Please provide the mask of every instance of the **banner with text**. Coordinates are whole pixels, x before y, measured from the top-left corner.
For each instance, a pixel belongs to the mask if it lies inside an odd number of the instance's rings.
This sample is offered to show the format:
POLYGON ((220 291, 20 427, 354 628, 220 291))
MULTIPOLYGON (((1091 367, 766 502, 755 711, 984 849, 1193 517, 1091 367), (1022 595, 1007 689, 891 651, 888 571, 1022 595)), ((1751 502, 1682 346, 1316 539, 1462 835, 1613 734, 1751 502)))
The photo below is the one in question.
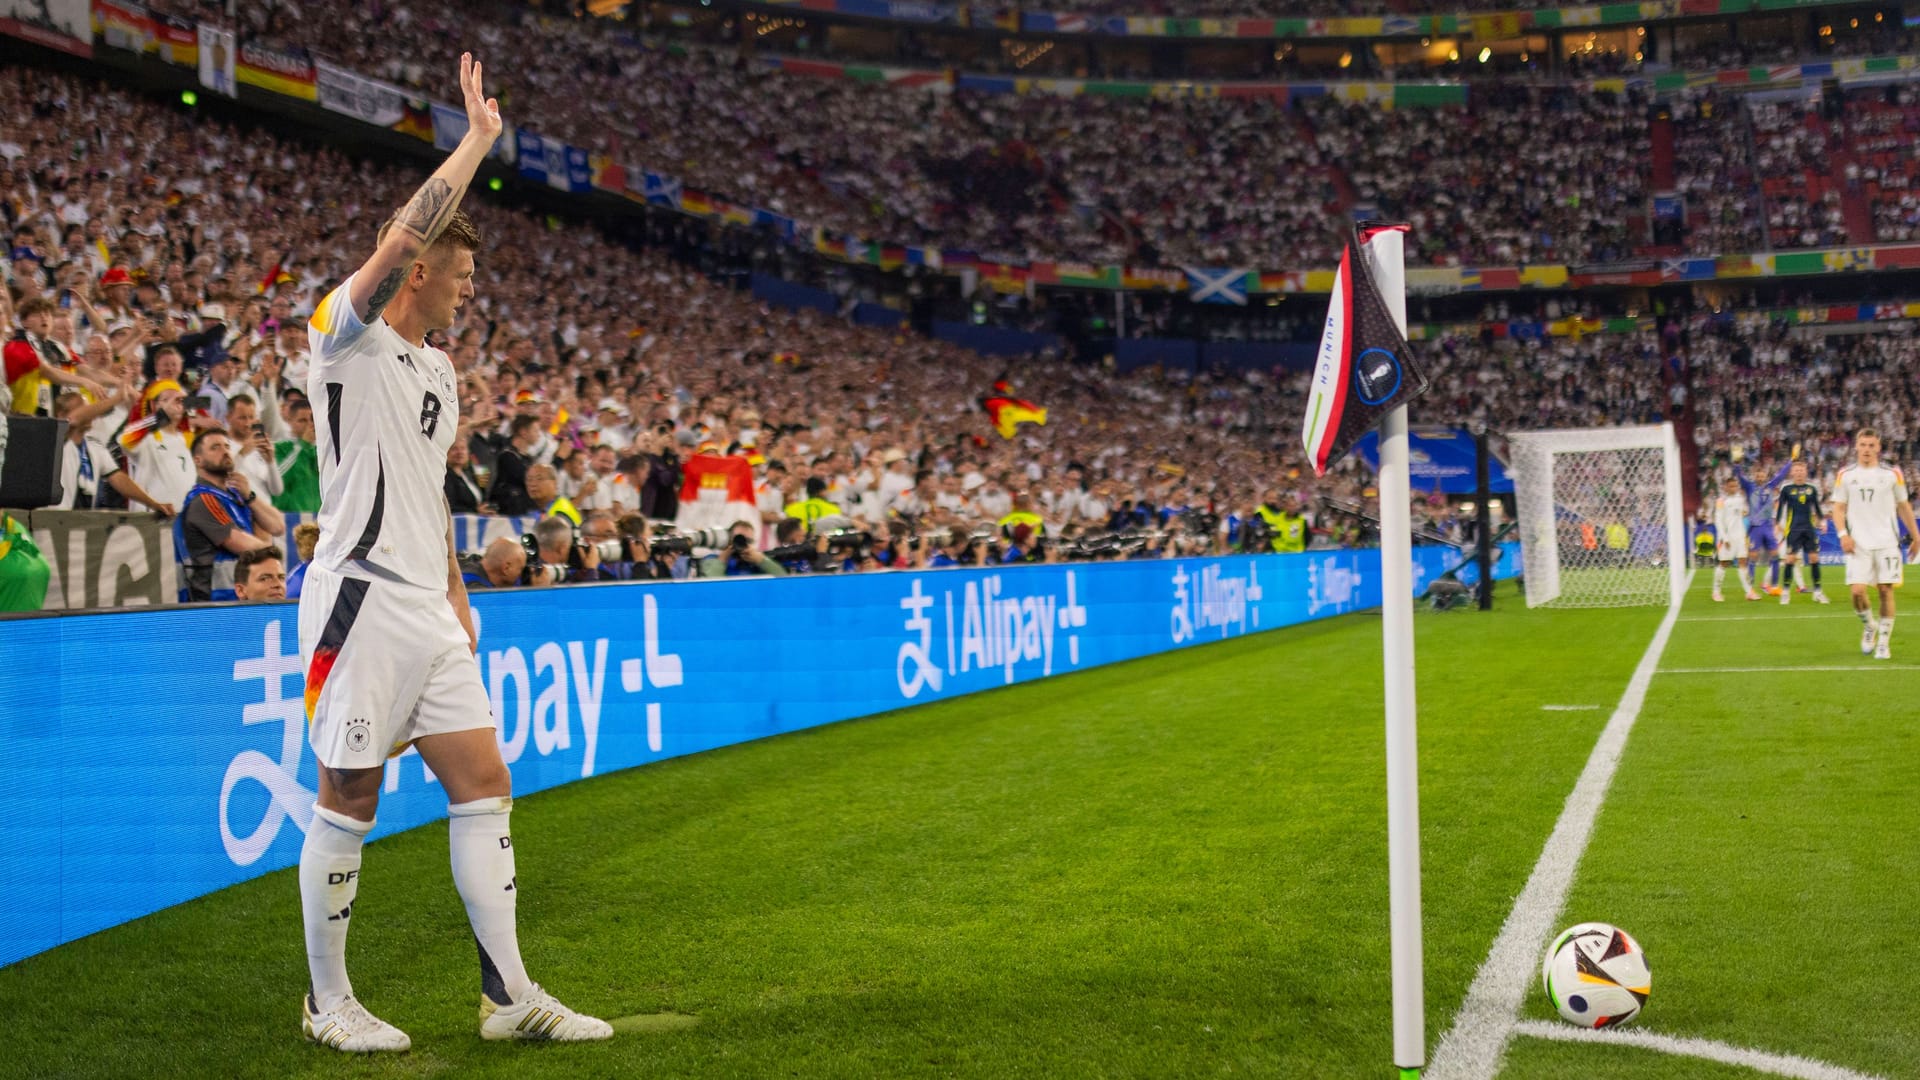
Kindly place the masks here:
MULTIPOLYGON (((629 584, 475 593, 480 668, 516 793, 525 794, 652 761, 1373 607, 1381 602, 1378 550, 1330 550, 1303 554, 652 584, 629 584)), ((0 740, 8 749, 8 781, 0 791, 0 965, 296 862, 314 798, 316 768, 307 741, 295 606, 254 605, 0 621, 0 740), (113 686, 137 689, 138 720, 129 722, 101 696, 108 666, 113 686)), ((387 764, 376 837, 443 818, 447 797, 411 750, 387 764)), ((1415 549, 1422 581, 1458 559, 1451 547, 1415 549)))
POLYGON ((51 572, 44 610, 129 607, 172 604, 177 596, 177 566, 170 526, 152 513, 140 512, 39 510, 25 514, 26 523, 51 572))

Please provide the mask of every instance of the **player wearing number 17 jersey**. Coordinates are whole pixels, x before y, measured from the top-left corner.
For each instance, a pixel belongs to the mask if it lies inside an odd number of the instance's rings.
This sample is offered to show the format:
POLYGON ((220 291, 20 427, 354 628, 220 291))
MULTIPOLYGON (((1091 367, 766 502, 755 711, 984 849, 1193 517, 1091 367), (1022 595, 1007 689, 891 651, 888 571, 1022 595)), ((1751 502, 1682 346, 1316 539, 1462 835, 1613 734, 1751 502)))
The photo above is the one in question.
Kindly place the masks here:
POLYGON ((477 641, 444 501, 444 458, 458 428, 454 371, 445 353, 426 344, 427 334, 452 327, 460 305, 472 298, 477 231, 456 206, 502 126, 496 103, 483 96, 480 64, 463 55, 460 72, 470 131, 444 164, 379 232, 373 256, 320 303, 312 321, 309 396, 324 417, 318 425, 322 534, 302 592, 299 620, 310 741, 318 761, 318 794, 298 869, 311 986, 302 1003, 302 1033, 326 1047, 351 1052, 407 1050, 408 1035, 370 1013, 354 996, 344 963, 346 936, 360 882, 362 841, 372 831, 388 758, 413 745, 447 793, 452 872, 479 950, 482 1038, 576 1041, 611 1037, 610 1025, 567 1008, 529 979, 519 955, 516 920, 517 879, 509 827, 511 785, 474 655, 477 641))
POLYGON ((1899 583, 1903 566, 1895 518, 1905 527, 1912 542, 1910 557, 1920 558, 1920 535, 1901 471, 1879 462, 1880 439, 1873 429, 1863 429, 1856 435, 1856 463, 1840 470, 1832 497, 1833 520, 1846 556, 1846 571, 1855 610, 1863 625, 1861 649, 1879 659, 1889 659, 1895 611, 1894 588, 1899 583), (1878 589, 1878 618, 1870 604, 1868 587, 1878 589))

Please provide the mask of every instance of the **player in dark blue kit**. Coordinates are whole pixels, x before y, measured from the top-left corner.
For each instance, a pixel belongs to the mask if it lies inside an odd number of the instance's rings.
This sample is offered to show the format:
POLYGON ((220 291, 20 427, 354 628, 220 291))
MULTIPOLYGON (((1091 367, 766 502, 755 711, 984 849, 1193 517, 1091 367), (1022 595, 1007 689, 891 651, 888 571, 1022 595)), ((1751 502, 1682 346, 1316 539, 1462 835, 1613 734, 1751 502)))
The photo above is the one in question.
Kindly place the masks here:
MULTIPOLYGON (((1823 520, 1819 490, 1808 482, 1807 465, 1801 461, 1792 461, 1786 483, 1779 491, 1775 511, 1775 523, 1786 539, 1781 554, 1783 566, 1792 568, 1795 585, 1802 590, 1806 589, 1805 573, 1797 563, 1803 555, 1807 566, 1811 568, 1813 599, 1819 603, 1829 603, 1820 586, 1819 537, 1823 520)), ((1784 578, 1781 582, 1781 604, 1787 604, 1794 590, 1784 578)))

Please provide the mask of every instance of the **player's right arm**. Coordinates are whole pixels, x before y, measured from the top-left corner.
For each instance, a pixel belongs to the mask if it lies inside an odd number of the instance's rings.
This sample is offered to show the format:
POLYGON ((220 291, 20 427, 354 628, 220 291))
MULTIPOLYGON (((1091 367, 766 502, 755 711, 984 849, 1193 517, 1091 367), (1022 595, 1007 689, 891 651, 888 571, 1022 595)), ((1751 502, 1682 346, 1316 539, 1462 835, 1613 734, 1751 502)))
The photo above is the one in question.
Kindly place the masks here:
MULTIPOLYGON (((370 258, 350 277, 344 293, 356 321, 363 326, 378 317, 397 292, 414 261, 432 244, 451 218, 482 160, 504 128, 496 100, 484 96, 481 65, 468 53, 462 53, 460 80, 470 127, 457 148, 393 218, 393 225, 370 258)), ((320 331, 331 334, 345 327, 344 312, 335 311, 320 331)), ((321 323, 321 312, 316 312, 316 323, 321 323)))

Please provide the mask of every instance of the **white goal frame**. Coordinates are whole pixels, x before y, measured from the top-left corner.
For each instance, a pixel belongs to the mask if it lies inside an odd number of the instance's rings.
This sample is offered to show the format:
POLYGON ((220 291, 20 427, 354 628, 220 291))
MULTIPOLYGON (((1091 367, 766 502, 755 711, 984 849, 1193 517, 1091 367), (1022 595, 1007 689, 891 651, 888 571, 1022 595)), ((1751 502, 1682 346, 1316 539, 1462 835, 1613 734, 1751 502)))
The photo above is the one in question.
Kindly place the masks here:
POLYGON ((1564 606, 1623 606, 1633 601, 1587 602, 1577 599, 1562 600, 1562 570, 1554 488, 1555 466, 1558 455, 1616 450, 1655 449, 1662 451, 1664 467, 1664 493, 1667 539, 1668 605, 1678 605, 1683 597, 1689 560, 1686 545, 1679 448, 1671 422, 1654 425, 1509 433, 1509 458, 1515 489, 1527 603, 1530 608, 1559 602, 1564 606))

